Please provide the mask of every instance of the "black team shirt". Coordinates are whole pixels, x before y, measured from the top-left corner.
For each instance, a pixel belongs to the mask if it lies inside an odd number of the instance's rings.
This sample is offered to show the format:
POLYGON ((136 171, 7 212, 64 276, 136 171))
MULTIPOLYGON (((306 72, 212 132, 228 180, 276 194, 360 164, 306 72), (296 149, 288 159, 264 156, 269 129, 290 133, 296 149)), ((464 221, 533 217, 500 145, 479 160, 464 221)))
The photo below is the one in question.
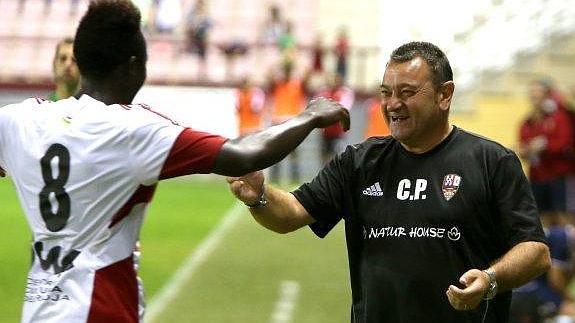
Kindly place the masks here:
POLYGON ((351 316, 352 323, 479 322, 493 322, 507 322, 511 292, 505 292, 490 300, 488 309, 484 300, 476 310, 463 312, 452 308, 445 293, 450 284, 458 286, 459 277, 471 268, 484 269, 518 243, 526 241, 545 241, 533 196, 517 156, 510 150, 497 143, 454 127, 449 136, 431 151, 421 154, 413 154, 407 151, 392 137, 371 138, 358 145, 348 147, 345 152, 336 157, 309 183, 303 185, 293 193, 303 206, 318 221, 310 226, 318 236, 324 237, 341 219, 345 219, 345 227, 353 298, 351 316))

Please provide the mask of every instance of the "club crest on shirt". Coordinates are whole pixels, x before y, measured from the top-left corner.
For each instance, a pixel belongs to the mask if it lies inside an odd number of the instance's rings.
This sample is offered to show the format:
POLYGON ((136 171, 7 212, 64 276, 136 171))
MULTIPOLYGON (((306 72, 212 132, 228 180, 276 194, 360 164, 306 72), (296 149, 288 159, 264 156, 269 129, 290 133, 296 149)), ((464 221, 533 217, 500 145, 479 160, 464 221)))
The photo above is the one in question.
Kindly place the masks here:
POLYGON ((456 174, 449 174, 444 177, 442 185, 442 189, 444 197, 448 202, 457 192, 462 180, 460 176, 456 174))

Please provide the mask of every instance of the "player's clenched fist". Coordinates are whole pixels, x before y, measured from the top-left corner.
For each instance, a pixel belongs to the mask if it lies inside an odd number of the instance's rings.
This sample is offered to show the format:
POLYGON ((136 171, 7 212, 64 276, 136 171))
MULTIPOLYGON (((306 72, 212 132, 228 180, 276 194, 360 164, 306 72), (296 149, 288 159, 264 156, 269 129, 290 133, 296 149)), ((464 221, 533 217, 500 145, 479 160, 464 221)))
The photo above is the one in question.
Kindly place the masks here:
POLYGON ((334 123, 339 121, 345 131, 349 130, 350 126, 350 118, 349 111, 342 105, 335 101, 321 97, 319 97, 310 101, 307 106, 305 112, 310 113, 315 117, 318 123, 317 127, 321 128, 329 126, 334 123))

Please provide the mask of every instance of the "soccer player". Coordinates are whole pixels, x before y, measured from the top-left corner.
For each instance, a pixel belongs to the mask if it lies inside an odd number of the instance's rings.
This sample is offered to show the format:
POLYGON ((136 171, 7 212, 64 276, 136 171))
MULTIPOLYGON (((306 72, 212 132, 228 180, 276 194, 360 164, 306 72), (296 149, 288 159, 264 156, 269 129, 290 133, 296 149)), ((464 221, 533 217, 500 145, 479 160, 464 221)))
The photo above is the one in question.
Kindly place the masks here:
POLYGON ((455 86, 450 65, 444 53, 432 43, 412 42, 401 46, 392 53, 383 77, 381 107, 392 136, 370 138, 358 145, 350 146, 326 165, 312 181, 301 186, 291 194, 265 184, 263 173, 257 172, 244 177, 228 179, 232 192, 250 207, 251 214, 262 226, 277 232, 286 233, 308 225, 318 236, 323 237, 341 220, 345 221, 352 290, 351 322, 398 323, 433 322, 452 323, 507 322, 511 295, 510 290, 544 273, 550 267, 550 258, 533 196, 517 156, 510 150, 496 143, 450 124, 448 118, 451 101, 455 86))
POLYGON ((81 75, 81 87, 76 96, 54 102, 38 99, 29 99, 20 103, 0 108, 0 167, 11 175, 33 234, 33 261, 28 274, 22 322, 138 322, 139 293, 132 256, 146 209, 153 196, 158 180, 194 173, 212 173, 235 176, 267 167, 283 158, 315 128, 342 122, 349 127, 349 115, 345 108, 332 101, 321 99, 311 102, 305 111, 280 125, 236 139, 228 139, 182 127, 175 122, 155 112, 148 106, 130 104, 146 78, 146 44, 140 28, 140 13, 130 0, 96 0, 91 2, 77 29, 74 44, 74 52, 81 75))
POLYGON ((66 38, 57 43, 57 45, 53 61, 53 72, 54 82, 56 86, 54 92, 50 93, 47 100, 53 101, 57 101, 64 98, 67 98, 75 94, 78 89, 80 78, 80 73, 74 56, 73 49, 74 40, 71 38, 66 38))

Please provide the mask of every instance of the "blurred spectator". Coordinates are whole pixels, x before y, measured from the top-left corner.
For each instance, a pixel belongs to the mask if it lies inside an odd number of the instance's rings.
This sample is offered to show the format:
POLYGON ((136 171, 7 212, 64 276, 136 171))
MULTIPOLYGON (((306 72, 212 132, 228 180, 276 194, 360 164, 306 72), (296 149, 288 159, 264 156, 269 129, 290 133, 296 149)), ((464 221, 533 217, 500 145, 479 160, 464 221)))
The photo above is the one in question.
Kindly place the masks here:
POLYGON ((260 42, 264 45, 272 45, 277 46, 278 43, 281 36, 285 33, 285 29, 287 26, 282 16, 280 8, 276 5, 271 5, 269 9, 269 15, 264 24, 261 31, 260 36, 260 42))
POLYGON ((73 51, 73 46, 74 40, 71 38, 65 38, 57 44, 53 61, 53 76, 56 90, 48 95, 48 100, 53 101, 57 101, 72 96, 78 89, 80 81, 80 75, 73 51))
POLYGON ((364 134, 364 138, 379 136, 386 136, 390 134, 389 129, 385 121, 385 117, 382 112, 381 107, 381 97, 380 92, 381 90, 379 84, 372 92, 372 96, 364 102, 363 107, 366 112, 366 124, 364 134))
POLYGON ((348 35, 346 27, 342 26, 339 30, 337 35, 335 47, 334 49, 336 58, 336 73, 342 76, 344 80, 347 78, 348 66, 349 46, 349 42, 348 35))
POLYGON ((240 136, 242 135, 253 132, 260 129, 262 126, 262 114, 265 102, 265 95, 263 90, 253 85, 248 77, 245 77, 241 82, 240 86, 237 91, 237 98, 236 107, 238 116, 240 136))
POLYGON ((181 4, 181 0, 154 0, 151 10, 153 15, 155 31, 161 33, 172 33, 179 24, 180 24, 182 11, 181 4))
POLYGON ((574 139, 574 131, 571 119, 567 111, 552 96, 550 84, 541 80, 530 83, 529 92, 532 108, 530 114, 520 127, 520 142, 518 151, 519 155, 529 163, 529 176, 537 205, 542 215, 549 213, 561 213, 566 211, 567 198, 566 183, 567 176, 573 171, 574 161, 573 155, 574 139))
MULTIPOLYGON (((317 95, 335 100, 349 110, 352 108, 355 100, 355 95, 353 90, 349 87, 345 85, 343 78, 338 74, 328 76, 327 87, 320 91, 319 91, 317 95)), ((327 163, 334 155, 342 151, 345 146, 343 140, 345 132, 344 131, 340 124, 335 124, 323 129, 322 134, 322 159, 323 163, 327 163)))
POLYGON ((573 226, 562 217, 557 215, 547 214, 541 218, 552 260, 551 267, 547 273, 519 288, 513 290, 513 294, 510 312, 510 323, 541 323, 553 317, 563 317, 562 321, 558 320, 552 322, 574 322, 569 317, 575 317, 574 301, 568 289, 573 272, 573 257, 575 237, 573 226))
POLYGON ((325 52, 323 41, 323 37, 320 33, 316 37, 314 44, 312 48, 312 69, 314 73, 323 73, 324 69, 323 60, 325 52))
POLYGON ((207 12, 204 0, 198 0, 187 14, 185 25, 186 43, 186 48, 188 52, 196 54, 199 59, 200 76, 204 78, 206 71, 206 60, 208 36, 208 32, 212 26, 212 22, 207 12))
POLYGON ((297 55, 296 41, 295 36, 293 33, 293 25, 290 21, 286 21, 285 25, 285 29, 283 33, 279 36, 278 41, 278 47, 280 50, 284 64, 295 64, 296 55, 297 55))
MULTIPOLYGON (((288 119, 300 113, 303 109, 306 102, 307 83, 311 73, 307 72, 304 77, 300 79, 294 75, 294 67, 292 63, 284 61, 281 66, 281 74, 278 76, 273 74, 269 76, 268 85, 268 90, 271 94, 271 98, 273 102, 272 113, 272 124, 278 124, 284 122, 288 119)), ((289 156, 291 179, 292 182, 299 182, 300 173, 299 168, 298 152, 296 148, 289 156)), ((270 178, 272 182, 278 183, 280 179, 280 165, 276 164, 270 168, 270 178)))

